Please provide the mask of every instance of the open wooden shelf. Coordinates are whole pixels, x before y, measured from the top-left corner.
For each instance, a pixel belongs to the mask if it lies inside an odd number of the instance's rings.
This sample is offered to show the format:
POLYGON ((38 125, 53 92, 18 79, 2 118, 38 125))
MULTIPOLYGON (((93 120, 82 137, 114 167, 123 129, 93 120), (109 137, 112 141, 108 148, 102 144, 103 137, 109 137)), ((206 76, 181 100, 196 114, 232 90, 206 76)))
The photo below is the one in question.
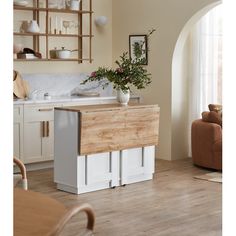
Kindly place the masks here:
POLYGON ((94 37, 94 35, 88 35, 90 34, 85 35, 71 34, 54 34, 38 33, 28 33, 14 32, 14 35, 17 36, 42 36, 57 37, 94 37))
POLYGON ((48 34, 44 33, 27 33, 15 32, 12 34, 20 36, 45 36, 48 34))
MULTIPOLYGON (((33 43, 33 50, 36 52, 40 52, 40 45, 41 40, 45 40, 45 48, 43 51, 47 53, 43 55, 47 58, 39 59, 14 59, 14 61, 26 61, 24 62, 33 61, 76 61, 80 63, 84 61, 89 61, 90 63, 93 61, 92 56, 92 39, 94 36, 92 33, 92 13, 93 15, 92 6, 92 0, 88 0, 89 2, 88 6, 89 10, 83 10, 82 0, 80 3, 80 10, 76 11, 75 10, 63 9, 48 8, 48 7, 44 8, 38 7, 28 7, 18 6, 14 5, 14 10, 21 11, 28 11, 32 12, 32 20, 36 20, 39 25, 41 15, 40 12, 45 12, 44 16, 45 18, 45 32, 40 33, 20 32, 14 32, 13 35, 20 37, 32 37, 33 43), (78 58, 62 59, 51 59, 49 56, 50 53, 49 42, 53 37, 64 38, 77 38, 78 52, 78 58), (71 34, 64 34, 66 33, 58 34, 53 34, 49 25, 50 12, 54 13, 73 14, 77 15, 79 24, 78 31, 71 34), (89 29, 87 34, 83 34, 83 14, 87 14, 89 18, 89 26, 88 24, 89 29), (87 58, 84 58, 83 53, 83 40, 88 40, 89 49, 87 58), (40 37, 44 37, 43 39, 40 37)), ((39 0, 34 0, 33 5, 35 6, 39 6, 39 0)), ((48 0, 45 0, 46 6, 48 6, 48 0)))
MULTIPOLYGON (((89 61, 91 60, 88 58, 78 58, 62 59, 49 59, 44 58, 40 59, 14 59, 14 61, 36 61, 34 62, 41 61, 89 61)), ((94 60, 92 59, 91 59, 92 62, 94 60)))
POLYGON ((48 8, 44 8, 30 7, 14 6, 14 10, 29 11, 44 11, 60 13, 79 14, 91 14, 95 12, 88 10, 80 10, 78 11, 66 9, 62 9, 48 8))

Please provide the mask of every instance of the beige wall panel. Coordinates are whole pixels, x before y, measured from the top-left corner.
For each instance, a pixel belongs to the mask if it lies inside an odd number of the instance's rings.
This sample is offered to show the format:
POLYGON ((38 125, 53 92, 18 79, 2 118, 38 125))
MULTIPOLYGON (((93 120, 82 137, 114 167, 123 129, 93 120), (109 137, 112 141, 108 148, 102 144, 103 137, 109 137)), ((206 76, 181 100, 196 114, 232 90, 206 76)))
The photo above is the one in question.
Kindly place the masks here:
MULTIPOLYGON (((130 34, 147 34, 150 29, 154 28, 158 30, 152 36, 149 41, 148 64, 147 68, 152 74, 152 84, 147 88, 141 92, 145 102, 150 103, 158 103, 161 109, 160 124, 160 140, 158 154, 158 158, 166 159, 168 160, 175 159, 175 154, 171 152, 172 146, 172 141, 175 142, 176 140, 172 138, 172 101, 175 95, 172 92, 172 60, 175 46, 182 29, 192 16, 202 9, 210 4, 220 2, 216 0, 164 0, 150 0, 146 1, 142 0, 113 0, 113 62, 125 51, 128 51, 129 43, 128 42, 130 34)), ((180 133, 178 140, 182 138, 180 133)), ((181 121, 178 125, 182 126, 181 121)), ((187 103, 183 103, 184 107, 187 103)))

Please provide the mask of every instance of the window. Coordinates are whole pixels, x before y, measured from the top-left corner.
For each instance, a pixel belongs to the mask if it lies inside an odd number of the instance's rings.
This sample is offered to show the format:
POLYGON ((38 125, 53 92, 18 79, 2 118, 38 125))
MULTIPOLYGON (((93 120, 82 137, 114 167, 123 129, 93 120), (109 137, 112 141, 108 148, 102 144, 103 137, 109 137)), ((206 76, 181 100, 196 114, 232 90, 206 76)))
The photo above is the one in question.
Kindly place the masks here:
POLYGON ((191 125, 193 120, 201 118, 201 113, 204 111, 208 111, 208 104, 212 103, 217 104, 222 104, 222 6, 220 5, 210 11, 203 17, 196 24, 190 34, 190 52, 191 64, 189 74, 190 79, 189 80, 189 135, 190 133, 191 125))

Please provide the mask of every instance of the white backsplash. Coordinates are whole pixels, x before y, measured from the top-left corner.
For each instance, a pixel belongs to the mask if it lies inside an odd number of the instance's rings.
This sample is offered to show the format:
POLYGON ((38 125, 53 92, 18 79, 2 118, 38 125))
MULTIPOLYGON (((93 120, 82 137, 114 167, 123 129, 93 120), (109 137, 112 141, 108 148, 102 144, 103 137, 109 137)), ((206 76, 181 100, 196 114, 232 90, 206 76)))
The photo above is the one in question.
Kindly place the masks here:
POLYGON ((28 81, 30 89, 30 93, 37 91, 36 92, 39 99, 43 97, 45 93, 49 93, 50 96, 54 97, 65 96, 69 96, 73 93, 84 91, 95 91, 101 94, 99 96, 112 96, 112 85, 110 85, 103 90, 101 85, 96 82, 92 83, 88 83, 84 85, 79 84, 86 78, 87 78, 87 74, 83 73, 73 74, 65 74, 60 73, 56 74, 22 74, 22 79, 28 81))

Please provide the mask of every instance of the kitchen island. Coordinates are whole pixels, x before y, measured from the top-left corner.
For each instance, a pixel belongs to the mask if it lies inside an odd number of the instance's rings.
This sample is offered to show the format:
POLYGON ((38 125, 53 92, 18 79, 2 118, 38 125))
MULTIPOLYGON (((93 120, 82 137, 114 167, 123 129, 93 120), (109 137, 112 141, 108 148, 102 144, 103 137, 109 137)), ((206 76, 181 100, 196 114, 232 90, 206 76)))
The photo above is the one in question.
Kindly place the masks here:
POLYGON ((159 116, 160 109, 158 105, 148 105, 132 103, 127 106, 122 106, 119 104, 109 104, 77 106, 59 107, 55 108, 54 122, 55 126, 54 161, 54 180, 57 184, 58 189, 77 194, 143 181, 152 179, 154 171, 155 153, 155 147, 158 144, 159 116))

